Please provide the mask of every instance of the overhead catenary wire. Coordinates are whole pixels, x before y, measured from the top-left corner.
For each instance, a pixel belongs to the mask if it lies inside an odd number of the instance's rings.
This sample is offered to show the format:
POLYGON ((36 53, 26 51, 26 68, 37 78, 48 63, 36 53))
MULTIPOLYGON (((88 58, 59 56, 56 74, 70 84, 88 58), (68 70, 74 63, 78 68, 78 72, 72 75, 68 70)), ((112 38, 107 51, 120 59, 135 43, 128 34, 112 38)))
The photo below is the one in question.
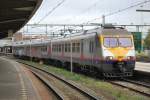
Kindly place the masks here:
POLYGON ((35 24, 38 24, 42 22, 42 21, 52 13, 66 1, 67 0, 63 0, 60 2, 54 7, 43 17, 35 24))
MULTIPOLYGON (((114 15, 119 13, 130 9, 136 7, 147 3, 150 2, 150 0, 145 0, 145 1, 138 3, 135 4, 122 9, 109 13, 103 16, 105 16, 106 17, 114 15)), ((87 25, 88 23, 94 21, 98 19, 101 19, 103 17, 99 17, 95 18, 86 22, 87 25)))
POLYGON ((145 4, 149 2, 150 2, 150 0, 145 0, 145 1, 138 3, 134 5, 132 5, 126 8, 113 12, 105 15, 105 17, 110 16, 116 14, 120 12, 122 12, 135 7, 141 5, 145 4))
POLYGON ((75 20, 79 17, 82 17, 80 15, 86 14, 88 11, 92 9, 98 4, 99 0, 96 1, 88 7, 82 11, 77 15, 73 17, 65 19, 66 21, 70 21, 75 20))
MULTIPOLYGON (((38 21, 35 25, 38 25, 39 24, 44 20, 51 14, 59 7, 67 0, 62 0, 61 2, 57 3, 57 5, 52 8, 47 14, 38 21)), ((36 28, 36 26, 32 27, 31 26, 31 30, 33 28, 36 28)))

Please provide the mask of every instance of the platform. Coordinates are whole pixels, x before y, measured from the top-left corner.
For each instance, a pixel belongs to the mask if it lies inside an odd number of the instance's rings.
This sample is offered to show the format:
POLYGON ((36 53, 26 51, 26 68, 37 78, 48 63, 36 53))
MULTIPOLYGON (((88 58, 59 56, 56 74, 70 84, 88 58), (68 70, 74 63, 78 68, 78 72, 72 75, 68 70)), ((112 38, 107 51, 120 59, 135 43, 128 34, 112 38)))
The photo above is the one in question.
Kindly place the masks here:
POLYGON ((24 72, 23 68, 20 67, 20 63, 19 65, 17 62, 3 58, 0 57, 0 100, 41 100, 37 93, 35 87, 34 89, 33 84, 24 72))
POLYGON ((136 62, 136 65, 135 70, 137 71, 141 71, 150 73, 150 63, 138 62, 136 62))

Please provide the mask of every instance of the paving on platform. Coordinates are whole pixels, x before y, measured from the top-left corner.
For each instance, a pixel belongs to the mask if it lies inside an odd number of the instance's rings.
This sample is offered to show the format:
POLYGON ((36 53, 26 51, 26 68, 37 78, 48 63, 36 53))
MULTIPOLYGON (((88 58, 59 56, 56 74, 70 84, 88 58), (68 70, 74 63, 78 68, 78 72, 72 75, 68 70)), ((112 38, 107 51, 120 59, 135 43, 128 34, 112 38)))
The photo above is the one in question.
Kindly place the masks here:
POLYGON ((135 70, 140 71, 146 72, 150 73, 150 63, 138 62, 136 62, 135 70))
POLYGON ((32 81, 27 74, 23 67, 20 67, 20 64, 16 62, 15 61, 0 57, 0 100, 42 100, 37 89, 35 87, 32 81))

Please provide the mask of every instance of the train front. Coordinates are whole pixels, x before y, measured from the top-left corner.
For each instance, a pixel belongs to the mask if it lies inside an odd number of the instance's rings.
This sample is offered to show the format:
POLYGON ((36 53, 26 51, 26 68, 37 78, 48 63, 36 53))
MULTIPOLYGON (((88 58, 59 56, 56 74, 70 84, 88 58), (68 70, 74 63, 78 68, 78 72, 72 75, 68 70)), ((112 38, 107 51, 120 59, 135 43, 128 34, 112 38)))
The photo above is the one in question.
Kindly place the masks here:
POLYGON ((102 54, 103 60, 102 67, 103 75, 106 77, 128 77, 133 75, 133 71, 135 66, 135 54, 134 43, 132 34, 123 29, 104 29, 100 37, 102 49, 102 54))

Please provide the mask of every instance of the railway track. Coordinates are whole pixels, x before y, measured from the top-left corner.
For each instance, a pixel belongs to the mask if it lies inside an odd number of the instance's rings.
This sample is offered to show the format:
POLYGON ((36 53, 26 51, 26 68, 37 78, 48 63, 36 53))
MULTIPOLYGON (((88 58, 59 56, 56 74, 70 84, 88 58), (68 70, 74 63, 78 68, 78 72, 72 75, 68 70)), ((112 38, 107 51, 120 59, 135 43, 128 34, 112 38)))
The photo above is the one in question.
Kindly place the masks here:
POLYGON ((124 88, 126 88, 137 93, 141 93, 140 94, 145 96, 150 97, 150 85, 147 84, 142 82, 132 80, 123 78, 119 81, 118 80, 112 81, 107 81, 110 83, 114 85, 120 86, 124 88))
POLYGON ((131 80, 132 79, 127 79, 123 78, 122 80, 128 82, 135 84, 140 85, 142 86, 150 89, 150 84, 139 81, 131 80))
POLYGON ((74 81, 69 81, 52 73, 46 71, 30 65, 20 62, 18 62, 24 64, 25 66, 31 70, 33 74, 34 74, 52 90, 59 99, 64 100, 100 100, 100 97, 96 95, 93 91, 89 89, 79 85, 79 84, 72 82, 74 81))

